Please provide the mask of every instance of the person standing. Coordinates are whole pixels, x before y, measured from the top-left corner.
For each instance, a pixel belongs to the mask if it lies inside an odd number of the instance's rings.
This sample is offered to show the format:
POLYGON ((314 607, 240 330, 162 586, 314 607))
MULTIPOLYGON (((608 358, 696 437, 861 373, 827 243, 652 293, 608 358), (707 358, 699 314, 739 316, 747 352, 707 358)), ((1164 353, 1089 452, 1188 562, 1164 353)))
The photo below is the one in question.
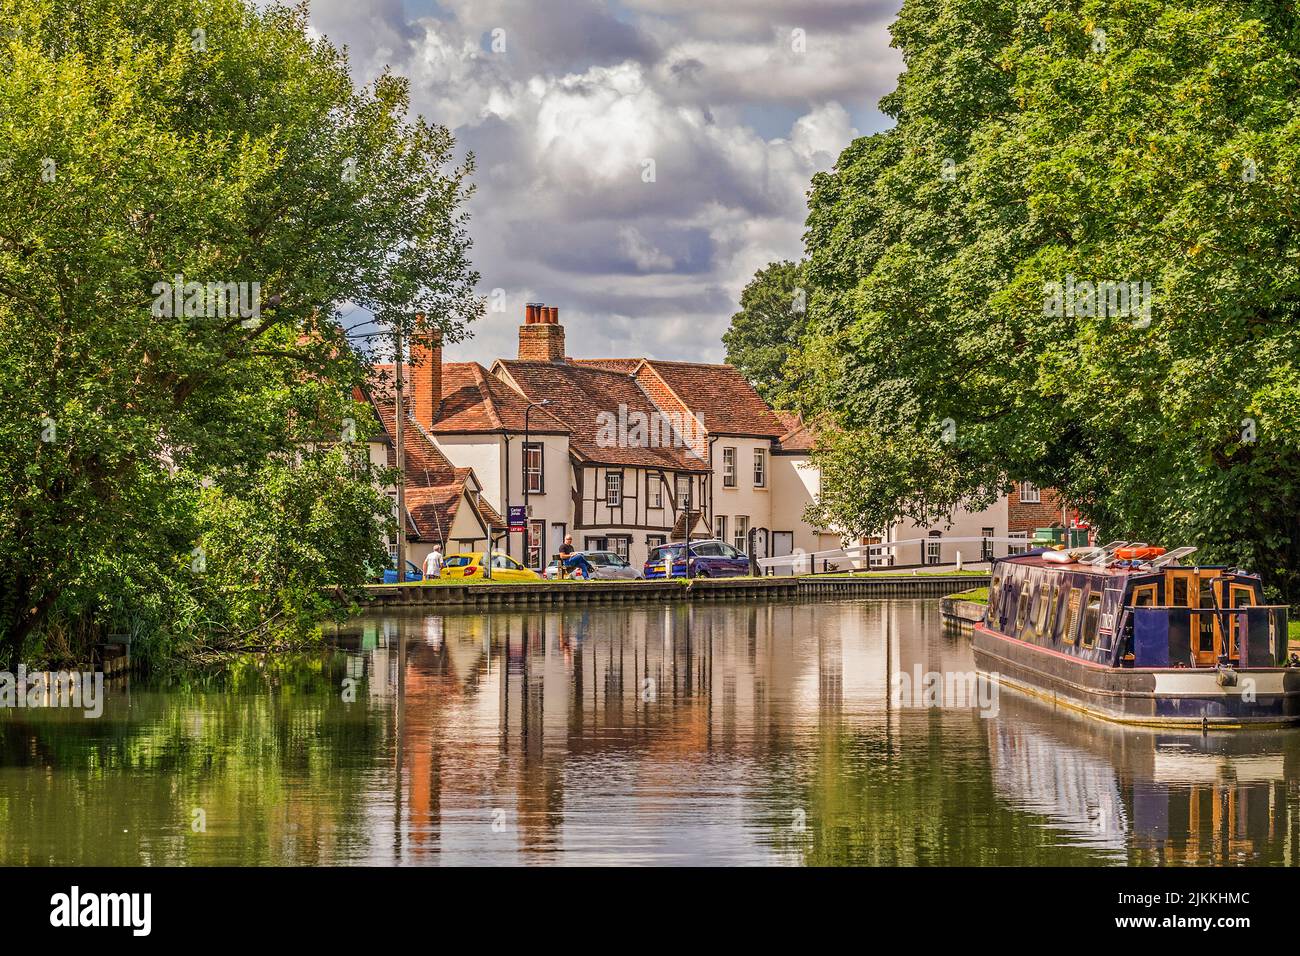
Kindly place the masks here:
POLYGON ((426 579, 433 578, 439 578, 441 569, 443 565, 443 557, 439 545, 435 543, 429 553, 425 558, 423 570, 426 579))

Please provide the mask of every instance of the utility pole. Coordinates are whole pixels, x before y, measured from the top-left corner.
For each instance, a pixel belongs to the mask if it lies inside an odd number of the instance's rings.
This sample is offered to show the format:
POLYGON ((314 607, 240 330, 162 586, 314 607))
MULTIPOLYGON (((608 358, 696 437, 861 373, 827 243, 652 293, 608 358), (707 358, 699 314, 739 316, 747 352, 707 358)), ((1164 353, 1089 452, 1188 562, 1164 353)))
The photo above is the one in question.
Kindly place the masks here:
POLYGON ((397 583, 401 584, 405 582, 406 567, 405 494, 404 446, 403 442, 404 416, 402 366, 403 360, 403 338, 400 318, 396 327, 395 340, 395 431, 394 435, 397 476, 397 548, 396 561, 397 583))

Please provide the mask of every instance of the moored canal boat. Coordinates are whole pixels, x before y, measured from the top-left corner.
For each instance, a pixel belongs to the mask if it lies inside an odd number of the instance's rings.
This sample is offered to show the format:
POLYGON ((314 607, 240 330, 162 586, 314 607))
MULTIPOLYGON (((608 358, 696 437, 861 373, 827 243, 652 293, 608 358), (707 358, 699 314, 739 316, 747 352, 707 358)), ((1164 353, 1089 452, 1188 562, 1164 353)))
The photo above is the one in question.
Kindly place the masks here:
POLYGON ((1069 551, 1045 549, 994 561, 985 620, 974 626, 973 645, 977 667, 1009 686, 1100 718, 1132 724, 1220 729, 1300 723, 1300 669, 1288 660, 1287 607, 1264 604, 1261 577, 1234 568, 1182 565, 1195 548, 1179 548, 1168 552, 1142 544, 1115 541, 1103 547, 1069 551))

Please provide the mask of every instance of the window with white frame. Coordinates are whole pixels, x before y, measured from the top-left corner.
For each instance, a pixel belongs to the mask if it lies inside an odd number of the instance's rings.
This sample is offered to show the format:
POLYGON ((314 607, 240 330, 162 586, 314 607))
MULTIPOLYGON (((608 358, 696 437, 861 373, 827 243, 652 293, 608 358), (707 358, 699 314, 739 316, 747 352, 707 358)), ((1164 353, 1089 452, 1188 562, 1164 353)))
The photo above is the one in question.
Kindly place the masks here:
POLYGON ((725 515, 720 515, 715 517, 715 532, 714 536, 720 540, 725 540, 727 531, 727 519, 725 515))
POLYGON ((723 487, 736 487, 736 453, 737 449, 734 447, 723 447, 722 452, 723 487))
POLYGON ((1041 503, 1041 496, 1039 488, 1030 482, 1022 482, 1020 486, 1020 503, 1041 503))
POLYGON ((605 492, 606 506, 613 508, 622 506, 622 473, 607 473, 605 477, 605 492))
POLYGON ((747 552, 748 543, 747 541, 749 529, 749 516, 739 515, 735 517, 735 529, 734 546, 739 550, 743 552, 747 552))
POLYGON ((544 463, 543 446, 539 443, 526 443, 524 447, 524 481, 526 490, 532 494, 539 494, 544 493, 544 463))
POLYGON ((1018 532, 1009 532, 1008 537, 1013 540, 1008 549, 1009 554, 1015 555, 1024 553, 1027 549, 1028 531, 1020 531, 1018 532), (1026 542, 1023 544, 1018 544, 1013 542, 1026 542))
POLYGON ((994 556, 994 542, 991 540, 995 533, 995 528, 989 527, 983 527, 981 530, 981 535, 984 540, 981 543, 981 560, 986 561, 991 560, 994 556))
POLYGON ((629 536, 611 536, 608 541, 610 550, 617 554, 626 563, 629 558, 631 540, 629 536))
POLYGON ((936 565, 941 562, 941 551, 942 545, 941 532, 937 531, 932 531, 928 533, 931 540, 926 541, 926 564, 936 565))
POLYGON ((766 487, 766 479, 767 475, 766 464, 766 450, 761 448, 755 448, 753 461, 754 471, 754 487, 758 488, 762 488, 766 487))
POLYGON ((647 475, 647 508, 661 509, 663 506, 663 480, 660 475, 651 473, 647 475))
POLYGON ((691 480, 689 475, 675 475, 675 491, 677 506, 680 510, 688 507, 690 501, 691 491, 691 480))

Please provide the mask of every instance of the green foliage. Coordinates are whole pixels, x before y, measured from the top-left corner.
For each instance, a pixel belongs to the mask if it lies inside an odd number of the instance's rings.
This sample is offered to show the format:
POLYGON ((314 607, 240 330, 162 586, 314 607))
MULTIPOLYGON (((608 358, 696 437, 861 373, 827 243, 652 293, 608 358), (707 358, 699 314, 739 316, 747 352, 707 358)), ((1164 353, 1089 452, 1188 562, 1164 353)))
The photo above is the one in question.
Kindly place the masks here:
POLYGON ((805 411, 822 412, 846 434, 828 450, 822 521, 874 529, 915 513, 918 500, 945 504, 962 493, 984 496, 1011 478, 1059 488, 1110 536, 1201 546, 1201 559, 1251 565, 1293 598, 1300 595, 1300 345, 1296 334, 1300 252, 1295 225, 1300 207, 1300 32, 1293 7, 1270 3, 906 0, 893 33, 907 68, 883 106, 898 122, 893 129, 848 146, 833 172, 815 177, 807 227, 811 380, 799 395, 805 411), (1050 284, 1075 280, 1151 283, 1150 324, 1133 315, 1052 314, 1050 284), (840 450, 858 444, 874 464, 902 456, 877 474, 855 475, 840 450))
POLYGON ((723 335, 727 361, 741 371, 763 398, 775 407, 786 408, 793 396, 796 371, 789 363, 798 349, 807 325, 806 295, 804 291, 801 265, 788 261, 772 263, 758 271, 742 292, 739 311, 732 316, 729 328, 723 335))
POLYGON ((0 0, 0 662, 25 654, 78 654, 83 643, 107 631, 130 629, 164 654, 182 643, 241 633, 265 613, 297 627, 319 615, 318 583, 356 586, 358 567, 375 556, 383 504, 365 467, 347 465, 342 454, 300 453, 307 443, 338 438, 352 421, 362 442, 374 419, 353 396, 367 369, 335 320, 335 303, 351 302, 408 327, 419 312, 450 341, 480 312, 463 211, 471 162, 452 167, 453 140, 447 130, 407 116, 406 82, 386 74, 365 90, 353 88, 344 53, 308 35, 305 9, 250 6, 237 0, 0 0), (157 315, 158 284, 177 276, 186 282, 261 283, 261 314, 157 315), (208 577, 190 570, 195 547, 208 549, 208 577))

